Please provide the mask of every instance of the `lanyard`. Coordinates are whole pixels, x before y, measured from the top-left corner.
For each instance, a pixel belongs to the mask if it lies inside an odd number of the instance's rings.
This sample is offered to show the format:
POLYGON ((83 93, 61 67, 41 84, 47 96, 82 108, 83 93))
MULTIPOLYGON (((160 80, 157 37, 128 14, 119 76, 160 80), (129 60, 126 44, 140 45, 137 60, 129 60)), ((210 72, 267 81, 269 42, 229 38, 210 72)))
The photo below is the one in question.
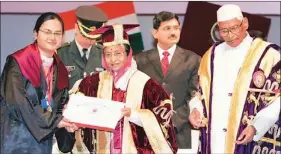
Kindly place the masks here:
POLYGON ((53 79, 53 75, 54 69, 53 64, 49 67, 44 67, 44 71, 45 79, 47 83, 47 87, 46 98, 48 100, 47 102, 49 106, 52 102, 52 93, 53 79))

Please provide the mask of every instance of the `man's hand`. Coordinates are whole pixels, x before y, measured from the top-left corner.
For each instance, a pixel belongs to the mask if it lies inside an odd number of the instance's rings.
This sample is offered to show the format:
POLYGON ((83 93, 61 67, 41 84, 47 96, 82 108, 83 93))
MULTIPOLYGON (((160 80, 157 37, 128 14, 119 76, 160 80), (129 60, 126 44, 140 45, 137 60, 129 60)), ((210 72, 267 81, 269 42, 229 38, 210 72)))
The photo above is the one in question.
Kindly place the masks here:
POLYGON ((247 126, 242 132, 238 138, 238 141, 237 139, 236 144, 247 144, 252 141, 254 136, 256 133, 256 128, 255 130, 254 126, 247 126))
POLYGON ((204 126, 206 125, 202 124, 202 120, 200 118, 200 111, 199 113, 198 109, 194 108, 196 109, 193 109, 193 110, 189 116, 189 120, 191 124, 192 124, 194 128, 198 129, 200 127, 206 127, 204 126))

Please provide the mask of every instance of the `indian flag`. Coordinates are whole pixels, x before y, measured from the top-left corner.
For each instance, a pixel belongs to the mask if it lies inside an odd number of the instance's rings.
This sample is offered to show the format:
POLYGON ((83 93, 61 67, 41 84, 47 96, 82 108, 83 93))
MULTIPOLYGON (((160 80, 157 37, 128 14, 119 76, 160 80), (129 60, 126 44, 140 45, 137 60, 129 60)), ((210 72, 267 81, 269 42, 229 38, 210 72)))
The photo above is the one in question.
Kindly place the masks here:
MULTIPOLYGON (((92 5, 105 11, 108 16, 109 20, 106 24, 109 25, 116 23, 127 24, 139 24, 135 10, 133 2, 104 2, 97 4, 92 5)), ((65 24, 65 40, 66 42, 71 41, 74 39, 74 25, 76 21, 75 11, 75 7, 74 10, 70 10, 65 12, 58 13, 62 18, 65 24)), ((143 42, 139 27, 136 28, 128 32, 131 45, 134 52, 138 52, 143 50, 144 49, 143 42)))

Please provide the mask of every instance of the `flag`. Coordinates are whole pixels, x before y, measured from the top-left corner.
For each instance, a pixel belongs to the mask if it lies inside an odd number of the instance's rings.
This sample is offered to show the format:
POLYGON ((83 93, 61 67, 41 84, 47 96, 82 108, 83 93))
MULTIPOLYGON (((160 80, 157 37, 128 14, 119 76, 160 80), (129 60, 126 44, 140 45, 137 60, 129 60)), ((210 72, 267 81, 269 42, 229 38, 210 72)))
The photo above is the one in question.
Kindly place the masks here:
MULTIPOLYGON (((117 23, 124 24, 139 24, 135 10, 133 2, 103 2, 98 4, 92 5, 101 9, 107 14, 109 19, 107 23, 105 24, 109 25, 117 23)), ((64 12, 59 13, 59 14, 62 18, 65 24, 65 42, 72 41, 74 38, 74 26, 76 21, 75 10, 77 8, 73 8, 75 9, 64 12)), ((143 50, 144 49, 142 37, 139 26, 136 28, 128 32, 129 36, 130 43, 133 51, 135 52, 139 52, 143 50)))
MULTIPOLYGON (((208 2, 190 1, 188 4, 182 28, 181 34, 181 38, 178 45, 186 49, 192 50, 201 56, 208 50, 213 43, 219 39, 219 35, 217 29, 218 28, 216 24, 217 20, 217 10, 222 6, 209 3, 208 2)), ((243 12, 244 17, 247 17, 249 22, 249 27, 248 31, 250 32, 257 31, 262 32, 263 36, 267 37, 270 27, 271 19, 264 17, 260 15, 251 14, 243 12)))

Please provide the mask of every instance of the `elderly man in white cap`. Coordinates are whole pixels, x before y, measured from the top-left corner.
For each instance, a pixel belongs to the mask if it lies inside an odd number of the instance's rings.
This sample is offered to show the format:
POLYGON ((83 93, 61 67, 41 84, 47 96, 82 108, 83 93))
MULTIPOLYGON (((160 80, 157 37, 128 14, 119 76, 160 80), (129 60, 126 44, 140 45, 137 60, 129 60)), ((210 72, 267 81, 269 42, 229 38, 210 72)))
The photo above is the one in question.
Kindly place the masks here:
POLYGON ((254 38, 250 37, 247 31, 249 26, 248 19, 244 17, 238 5, 229 4, 221 7, 217 12, 217 20, 219 28, 219 32, 224 41, 223 43, 216 43, 206 52, 201 61, 200 67, 198 72, 199 76, 199 91, 196 96, 190 102, 190 110, 192 111, 189 117, 190 122, 196 128, 201 130, 199 153, 233 153, 238 154, 267 152, 271 153, 280 152, 280 119, 278 119, 280 112, 280 76, 281 72, 280 65, 280 46, 266 42, 259 38, 254 38))

